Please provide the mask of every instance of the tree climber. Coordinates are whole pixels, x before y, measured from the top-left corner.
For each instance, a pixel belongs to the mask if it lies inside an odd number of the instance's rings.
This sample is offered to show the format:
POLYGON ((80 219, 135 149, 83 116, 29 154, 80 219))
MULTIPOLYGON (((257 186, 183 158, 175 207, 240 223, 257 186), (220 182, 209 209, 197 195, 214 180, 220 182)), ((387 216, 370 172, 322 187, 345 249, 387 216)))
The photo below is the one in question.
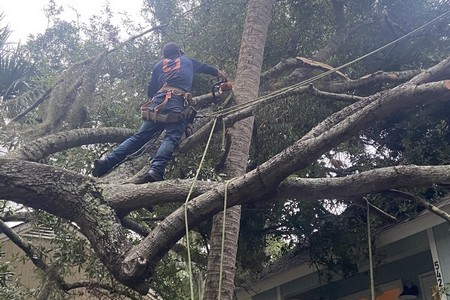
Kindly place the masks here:
POLYGON ((147 91, 149 99, 141 108, 143 122, 138 132, 123 142, 104 158, 94 160, 92 173, 93 177, 99 177, 107 173, 129 155, 137 151, 146 143, 164 130, 167 132, 159 148, 151 162, 150 168, 144 178, 144 182, 162 181, 166 166, 186 129, 187 121, 184 112, 192 96, 191 91, 194 73, 203 73, 218 77, 223 81, 227 81, 225 74, 219 70, 209 65, 198 62, 183 55, 184 53, 178 44, 171 42, 162 47, 163 59, 154 66, 147 91))

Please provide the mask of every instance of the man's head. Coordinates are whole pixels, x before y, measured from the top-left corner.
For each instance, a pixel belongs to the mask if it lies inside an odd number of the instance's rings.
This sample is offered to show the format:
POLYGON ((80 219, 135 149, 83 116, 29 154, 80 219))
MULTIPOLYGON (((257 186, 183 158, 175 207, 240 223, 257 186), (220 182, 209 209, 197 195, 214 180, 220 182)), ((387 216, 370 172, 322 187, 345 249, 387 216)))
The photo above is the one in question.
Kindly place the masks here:
POLYGON ((177 44, 173 42, 169 42, 164 46, 162 50, 163 56, 165 58, 169 58, 179 56, 183 54, 185 54, 184 53, 180 46, 177 44))

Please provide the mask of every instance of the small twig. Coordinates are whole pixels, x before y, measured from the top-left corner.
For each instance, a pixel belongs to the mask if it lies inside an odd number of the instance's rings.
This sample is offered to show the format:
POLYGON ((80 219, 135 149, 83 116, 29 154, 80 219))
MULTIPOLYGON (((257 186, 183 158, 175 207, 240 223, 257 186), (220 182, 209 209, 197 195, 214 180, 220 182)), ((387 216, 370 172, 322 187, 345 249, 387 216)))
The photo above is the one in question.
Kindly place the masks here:
POLYGON ((386 212, 369 202, 367 198, 363 197, 363 198, 370 207, 371 208, 375 210, 375 212, 393 221, 398 221, 397 218, 386 212))
POLYGON ((109 54, 118 50, 127 44, 128 44, 141 37, 153 31, 155 31, 163 28, 169 25, 170 24, 162 24, 149 29, 141 33, 131 37, 126 40, 115 47, 107 51, 107 54, 109 54))
POLYGON ((46 272, 50 267, 39 257, 43 257, 41 252, 34 250, 32 245, 23 239, 13 230, 0 218, 0 229, 12 242, 18 246, 33 263, 36 267, 46 272))

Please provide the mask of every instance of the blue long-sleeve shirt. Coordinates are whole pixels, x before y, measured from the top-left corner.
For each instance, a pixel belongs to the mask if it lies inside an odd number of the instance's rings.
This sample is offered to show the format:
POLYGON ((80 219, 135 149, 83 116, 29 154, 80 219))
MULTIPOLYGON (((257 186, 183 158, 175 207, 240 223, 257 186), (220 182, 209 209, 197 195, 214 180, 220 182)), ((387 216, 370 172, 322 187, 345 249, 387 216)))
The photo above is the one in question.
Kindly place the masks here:
MULTIPOLYGON (((195 73, 202 73, 214 76, 218 76, 218 69, 206 64, 201 63, 195 60, 182 55, 171 58, 165 58, 156 64, 153 69, 150 82, 148 83, 147 94, 149 98, 154 98, 154 103, 153 107, 160 103, 164 100, 165 93, 157 93, 164 84, 168 86, 181 89, 186 92, 191 92, 193 79, 195 73)), ((184 101, 181 97, 173 95, 172 97, 166 105, 164 110, 175 112, 181 112, 184 108, 184 101)))

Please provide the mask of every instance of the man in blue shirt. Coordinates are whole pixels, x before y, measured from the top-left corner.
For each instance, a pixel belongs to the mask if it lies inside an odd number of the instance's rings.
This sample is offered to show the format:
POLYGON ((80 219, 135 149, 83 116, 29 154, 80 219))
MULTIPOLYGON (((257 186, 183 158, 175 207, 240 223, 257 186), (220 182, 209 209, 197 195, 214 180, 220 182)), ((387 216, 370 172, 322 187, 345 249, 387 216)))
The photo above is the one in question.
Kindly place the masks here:
POLYGON ((162 142, 151 163, 150 169, 144 178, 144 182, 162 181, 165 169, 186 128, 187 123, 182 114, 186 106, 186 102, 190 96, 194 74, 201 73, 212 75, 227 81, 226 76, 219 70, 209 65, 198 62, 185 56, 181 48, 175 43, 171 42, 165 45, 162 50, 164 58, 155 65, 148 85, 147 94, 151 100, 141 108, 144 120, 138 132, 126 140, 105 157, 94 161, 92 173, 93 177, 100 177, 107 173, 129 155, 137 151, 146 143, 165 129, 166 133, 162 142))

